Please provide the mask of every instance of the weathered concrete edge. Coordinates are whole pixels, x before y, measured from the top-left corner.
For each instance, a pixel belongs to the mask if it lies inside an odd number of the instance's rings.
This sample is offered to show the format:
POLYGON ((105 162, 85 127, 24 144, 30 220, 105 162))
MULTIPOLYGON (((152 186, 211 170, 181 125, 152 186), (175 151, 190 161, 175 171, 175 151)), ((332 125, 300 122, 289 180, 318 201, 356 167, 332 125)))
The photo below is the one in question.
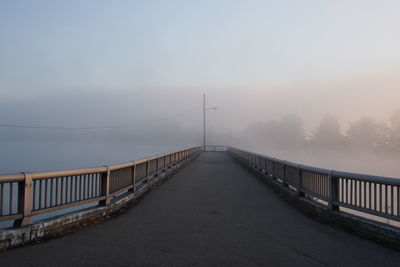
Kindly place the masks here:
POLYGON ((12 228, 0 230, 0 251, 5 249, 14 248, 48 238, 65 235, 65 233, 79 231, 83 227, 75 227, 78 225, 91 225, 99 222, 106 217, 117 212, 129 204, 133 202, 149 191, 153 189, 155 184, 159 184, 175 174, 179 170, 195 159, 200 153, 196 153, 182 162, 174 166, 166 172, 160 175, 151 179, 149 183, 144 186, 141 189, 131 193, 106 206, 97 206, 66 214, 40 221, 39 221, 32 225, 19 228, 12 228))
POLYGON ((317 203, 306 198, 295 195, 293 191, 288 188, 283 186, 280 182, 276 181, 262 172, 253 168, 235 157, 232 157, 236 160, 244 167, 263 181, 268 185, 283 198, 291 204, 308 215, 309 215, 321 222, 328 224, 364 238, 395 249, 400 251, 400 229, 395 227, 361 217, 346 213, 331 210, 321 204, 317 203))

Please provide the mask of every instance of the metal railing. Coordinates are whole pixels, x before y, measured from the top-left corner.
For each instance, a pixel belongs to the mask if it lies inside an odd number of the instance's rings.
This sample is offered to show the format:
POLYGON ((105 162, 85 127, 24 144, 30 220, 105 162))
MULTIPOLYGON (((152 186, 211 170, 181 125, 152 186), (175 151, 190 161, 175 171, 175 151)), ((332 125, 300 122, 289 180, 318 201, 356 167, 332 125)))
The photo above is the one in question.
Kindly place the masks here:
POLYGON ((151 157, 146 159, 134 161, 116 165, 95 168, 60 171, 40 173, 24 173, 9 175, 0 175, 0 222, 14 220, 14 226, 19 226, 28 225, 33 223, 32 217, 37 215, 95 202, 99 202, 99 205, 108 205, 115 196, 126 191, 135 191, 137 187, 149 182, 150 178, 167 171, 175 165, 185 160, 200 151, 202 147, 192 147, 192 148, 180 150, 151 157))
POLYGON ((331 209, 337 211, 341 207, 392 220, 400 221, 400 179, 374 176, 369 175, 336 171, 306 166, 239 149, 229 147, 228 151, 231 155, 285 187, 287 187, 300 197, 308 197, 321 203, 331 209))
POLYGON ((205 148, 205 152, 226 152, 227 150, 227 146, 215 145, 206 145, 205 148))

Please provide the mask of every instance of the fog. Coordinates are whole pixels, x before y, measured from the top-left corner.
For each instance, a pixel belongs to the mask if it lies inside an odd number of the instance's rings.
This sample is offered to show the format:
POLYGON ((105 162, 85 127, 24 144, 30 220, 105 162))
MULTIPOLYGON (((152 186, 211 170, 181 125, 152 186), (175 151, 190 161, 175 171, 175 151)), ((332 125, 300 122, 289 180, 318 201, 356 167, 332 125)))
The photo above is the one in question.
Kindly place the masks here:
POLYGON ((305 165, 344 171, 363 173, 376 175, 398 177, 400 169, 397 163, 400 155, 399 137, 400 133, 398 126, 400 112, 396 111, 393 115, 391 124, 368 117, 363 117, 352 123, 346 131, 342 133, 339 122, 331 115, 325 115, 318 126, 312 131, 311 135, 305 135, 301 118, 294 115, 287 115, 278 120, 270 121, 263 123, 256 123, 248 127, 236 141, 232 141, 243 148, 263 154, 305 165))
POLYGON ((397 163, 400 155, 400 69, 398 0, 379 3, 375 1, 337 1, 330 3, 314 1, 203 1, 195 4, 184 1, 149 1, 142 3, 123 1, 113 5, 105 1, 68 2, 43 0, 23 5, 10 1, 0 5, 0 173, 7 173, 89 167, 128 161, 188 146, 202 145, 202 94, 207 94, 207 107, 219 108, 207 111, 206 144, 229 145, 304 164, 331 169, 399 177, 400 169, 397 163))
MULTIPOLYGON (((198 144, 200 132, 189 128, 184 129, 176 119, 188 117, 193 108, 186 114, 184 109, 168 108, 164 110, 159 107, 159 100, 155 101, 133 95, 121 94, 70 95, 57 96, 30 100, 24 103, 24 109, 20 108, 21 102, 4 105, 0 108, 2 116, 7 117, 7 121, 17 125, 33 126, 74 127, 118 127, 106 129, 61 129, 2 128, 0 133, 1 157, 1 172, 38 171, 71 168, 77 168, 98 166, 129 161, 198 144), (175 111, 180 109, 180 113, 175 111)), ((200 109, 198 104, 196 108, 199 114, 200 109)))
MULTIPOLYGON (((0 132, 1 158, 1 172, 37 171, 98 166, 132 160, 184 147, 202 144, 202 94, 168 89, 168 93, 161 93, 159 97, 154 94, 146 92, 139 94, 125 90, 115 91, 111 93, 71 94, 56 95, 31 99, 25 102, 6 102, 1 107, 1 121, 16 125, 64 127, 82 127, 127 126, 122 128, 99 129, 34 129, 2 127, 0 132)), ((317 95, 308 94, 309 101, 303 102, 304 106, 295 113, 294 106, 298 105, 299 98, 289 99, 285 91, 281 92, 271 90, 271 94, 267 92, 259 92, 254 95, 243 93, 243 99, 234 93, 226 95, 225 99, 213 92, 207 95, 207 106, 217 106, 218 110, 207 110, 207 144, 228 145, 242 148, 298 163, 333 169, 397 177, 400 171, 397 163, 400 153, 400 112, 395 109, 396 105, 384 108, 390 111, 385 119, 372 117, 374 110, 351 121, 338 121, 340 116, 352 118, 365 109, 349 110, 348 115, 342 110, 344 103, 340 101, 336 110, 334 105, 319 106, 319 114, 309 115, 315 107, 313 103, 327 103, 325 99, 317 95), (276 101, 272 101, 267 95, 273 95, 276 101), (248 101, 257 96, 257 100, 248 101)), ((347 100, 355 106, 372 105, 361 97, 347 100)), ((375 98, 376 102, 385 101, 381 98, 375 98)), ((379 110, 375 114, 386 114, 379 110)))

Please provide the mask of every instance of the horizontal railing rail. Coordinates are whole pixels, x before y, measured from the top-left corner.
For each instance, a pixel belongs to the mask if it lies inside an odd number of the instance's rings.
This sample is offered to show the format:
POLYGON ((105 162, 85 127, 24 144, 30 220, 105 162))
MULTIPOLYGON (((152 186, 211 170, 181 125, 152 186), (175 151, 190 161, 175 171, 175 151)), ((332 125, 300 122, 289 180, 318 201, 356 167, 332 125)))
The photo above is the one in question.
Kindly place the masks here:
POLYGON ((205 147, 205 151, 208 152, 226 152, 228 148, 227 146, 215 145, 206 145, 205 147))
POLYGON ((192 147, 185 149, 163 154, 140 160, 114 165, 95 168, 58 171, 38 173, 25 173, 6 175, 0 175, 0 221, 10 221, 14 220, 14 226, 22 226, 34 223, 32 217, 38 215, 99 201, 99 205, 108 205, 115 196, 126 191, 134 191, 144 183, 148 183, 150 178, 157 176, 202 150, 202 147, 192 147))
POLYGON ((400 221, 400 179, 344 172, 312 167, 281 160, 264 155, 235 148, 228 147, 228 151, 231 155, 253 168, 276 181, 284 187, 288 187, 300 197, 308 196, 313 199, 333 210, 339 211, 341 207, 391 220, 400 221))

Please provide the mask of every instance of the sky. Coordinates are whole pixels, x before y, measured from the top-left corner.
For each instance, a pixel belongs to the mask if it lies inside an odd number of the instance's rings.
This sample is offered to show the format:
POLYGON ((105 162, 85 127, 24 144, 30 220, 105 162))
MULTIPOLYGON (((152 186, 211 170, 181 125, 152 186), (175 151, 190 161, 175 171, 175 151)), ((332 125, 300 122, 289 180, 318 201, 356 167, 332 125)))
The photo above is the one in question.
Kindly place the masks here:
MULTIPOLYGON (((363 115, 373 116, 386 120, 394 110, 399 108, 400 90, 400 2, 396 0, 348 0, 326 1, 317 0, 241 1, 230 0, 208 1, 119 1, 0 0, 0 123, 12 123, 61 126, 106 125, 154 119, 185 111, 202 104, 202 94, 206 92, 209 105, 218 106, 218 110, 209 113, 208 126, 218 132, 238 132, 253 122, 278 118, 287 113, 295 113, 303 118, 307 129, 312 129, 326 112, 334 115, 345 125, 363 115)), ((201 110, 178 120, 184 127, 201 129, 201 110)))

